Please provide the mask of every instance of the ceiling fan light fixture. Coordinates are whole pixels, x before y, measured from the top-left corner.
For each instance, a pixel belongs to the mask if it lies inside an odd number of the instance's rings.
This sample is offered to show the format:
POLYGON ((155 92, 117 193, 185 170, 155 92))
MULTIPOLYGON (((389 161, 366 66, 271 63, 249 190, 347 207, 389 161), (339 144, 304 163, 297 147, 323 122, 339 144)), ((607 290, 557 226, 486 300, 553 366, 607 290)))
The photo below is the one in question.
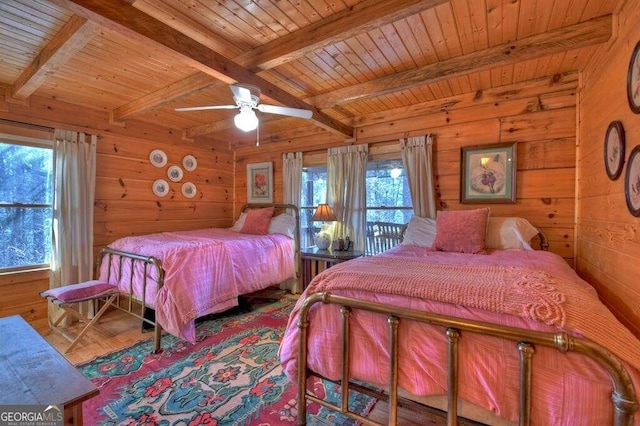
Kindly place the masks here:
POLYGON ((237 128, 243 131, 247 132, 252 131, 256 129, 258 125, 258 119, 255 113, 252 109, 241 109, 240 113, 234 117, 234 122, 237 128))

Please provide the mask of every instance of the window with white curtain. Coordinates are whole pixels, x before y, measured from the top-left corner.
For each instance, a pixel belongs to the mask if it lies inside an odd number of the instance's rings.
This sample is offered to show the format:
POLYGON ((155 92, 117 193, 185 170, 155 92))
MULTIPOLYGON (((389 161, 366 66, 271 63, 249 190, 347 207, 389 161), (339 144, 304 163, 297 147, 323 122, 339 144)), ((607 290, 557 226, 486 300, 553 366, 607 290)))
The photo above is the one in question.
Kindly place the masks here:
MULTIPOLYGON (((367 254, 375 254, 397 242, 397 238, 391 234, 398 232, 401 226, 409 221, 413 213, 411 196, 404 167, 401 159, 368 162, 366 179, 367 205, 367 254)), ((313 246, 313 235, 319 231, 319 224, 312 223, 310 219, 318 204, 326 202, 327 182, 327 166, 303 167, 302 179, 300 212, 301 216, 301 239, 302 247, 313 246)))
POLYGON ((0 273, 50 267, 52 240, 53 161, 51 141, 27 140, 21 137, 18 142, 5 137, 0 137, 0 233, 2 244, 0 252, 0 273))

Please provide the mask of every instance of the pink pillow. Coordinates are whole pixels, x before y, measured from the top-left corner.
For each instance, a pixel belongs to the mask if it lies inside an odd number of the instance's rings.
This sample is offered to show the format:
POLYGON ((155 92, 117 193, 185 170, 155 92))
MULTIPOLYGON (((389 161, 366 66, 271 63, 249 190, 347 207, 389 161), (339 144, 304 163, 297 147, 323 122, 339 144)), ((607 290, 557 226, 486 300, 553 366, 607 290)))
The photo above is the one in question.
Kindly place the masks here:
POLYGON ((436 236, 432 246, 432 250, 449 252, 468 253, 476 254, 485 253, 487 228, 488 219, 490 208, 481 208, 481 209, 457 211, 439 211, 436 220, 436 236))
POLYGON ((270 222, 274 212, 274 207, 267 207, 267 208, 248 210, 245 220, 240 232, 246 234, 255 234, 262 235, 267 234, 270 222))

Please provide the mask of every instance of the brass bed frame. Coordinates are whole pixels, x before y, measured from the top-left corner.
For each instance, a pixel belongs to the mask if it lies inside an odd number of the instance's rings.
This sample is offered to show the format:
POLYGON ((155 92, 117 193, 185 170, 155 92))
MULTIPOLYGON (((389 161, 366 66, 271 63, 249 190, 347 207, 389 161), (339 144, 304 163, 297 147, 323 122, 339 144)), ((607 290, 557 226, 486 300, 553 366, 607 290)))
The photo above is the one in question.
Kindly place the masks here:
MULTIPOLYGON (((398 407, 406 406, 412 409, 433 412, 431 408, 399 396, 398 381, 398 328, 401 320, 417 321, 441 327, 446 335, 448 343, 447 395, 447 424, 453 426, 458 424, 458 340, 463 332, 476 333, 513 341, 520 354, 520 368, 519 425, 530 425, 532 405, 532 362, 536 345, 551 347, 563 353, 572 352, 580 353, 594 360, 604 368, 610 376, 614 389, 611 396, 615 426, 633 425, 635 412, 639 407, 633 383, 626 369, 620 360, 603 347, 589 340, 572 336, 564 332, 554 333, 530 330, 465 319, 334 295, 327 292, 310 294, 302 303, 297 324, 299 331, 298 364, 298 425, 306 425, 306 402, 310 401, 339 412, 366 425, 382 425, 350 411, 348 405, 348 393, 350 389, 372 396, 389 403, 389 425, 397 425, 398 407), (307 330, 309 326, 309 309, 319 302, 326 304, 336 304, 341 306, 342 320, 342 369, 341 378, 337 383, 341 385, 341 404, 336 405, 320 399, 307 391, 307 377, 319 375, 307 368, 307 330), (351 355, 349 342, 350 316, 353 309, 363 310, 387 316, 390 340, 389 357, 390 374, 387 392, 351 381, 349 368, 351 355)), ((546 249, 548 242, 544 234, 540 233, 540 247, 546 249)))
MULTIPOLYGON (((96 266, 98 273, 104 257, 108 256, 108 264, 107 281, 112 283, 112 279, 119 280, 122 275, 122 268, 128 263, 131 271, 142 270, 142 299, 134 295, 133 288, 133 281, 136 276, 132 271, 128 284, 128 291, 125 293, 121 291, 116 301, 111 306, 121 310, 141 320, 145 324, 153 327, 154 333, 154 352, 158 353, 161 349, 162 326, 155 320, 155 315, 151 316, 147 313, 153 310, 147 306, 146 295, 147 285, 156 285, 158 292, 164 284, 164 270, 160 260, 154 257, 117 250, 106 247, 100 251, 97 259, 96 266), (148 276, 151 269, 155 269, 157 279, 150 283, 148 281, 148 276), (116 278, 112 276, 112 263, 115 257, 117 264, 116 278), (142 268, 135 268, 139 264, 142 268)), ((292 204, 272 203, 250 203, 242 206, 241 212, 251 209, 269 207, 274 207, 280 211, 292 210, 296 223, 296 228, 294 236, 294 257, 296 278, 299 284, 302 278, 301 273, 300 240, 300 220, 298 207, 292 204)))

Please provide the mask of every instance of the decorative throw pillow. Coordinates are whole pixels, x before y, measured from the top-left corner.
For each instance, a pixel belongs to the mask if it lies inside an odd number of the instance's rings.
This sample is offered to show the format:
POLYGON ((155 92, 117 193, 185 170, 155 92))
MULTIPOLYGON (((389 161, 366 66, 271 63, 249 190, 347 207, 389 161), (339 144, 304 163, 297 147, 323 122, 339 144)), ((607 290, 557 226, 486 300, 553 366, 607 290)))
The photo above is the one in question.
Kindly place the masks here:
POLYGON ((272 218, 269 224, 268 231, 269 234, 282 234, 291 238, 294 238, 294 235, 296 227, 296 222, 295 218, 291 214, 283 213, 272 218))
POLYGON ((242 212, 239 217, 238 219, 230 229, 236 231, 240 232, 245 222, 247 213, 246 212, 242 212))
POLYGON ((431 247, 436 236, 436 220, 429 218, 424 218, 416 216, 412 216, 407 226, 402 243, 404 245, 409 245, 425 247, 431 247))
POLYGON ((244 223, 240 232, 246 234, 255 234, 262 235, 267 234, 270 221, 274 211, 274 207, 267 207, 267 208, 248 210, 244 223))
POLYGON ((538 230, 526 219, 518 217, 490 217, 488 222, 487 237, 487 249, 517 250, 531 250, 530 242, 532 238, 538 234, 538 230))
POLYGON ((439 211, 436 220, 436 237, 432 246, 432 250, 476 254, 485 253, 487 228, 488 219, 490 208, 482 208, 480 209, 457 211, 439 211))

